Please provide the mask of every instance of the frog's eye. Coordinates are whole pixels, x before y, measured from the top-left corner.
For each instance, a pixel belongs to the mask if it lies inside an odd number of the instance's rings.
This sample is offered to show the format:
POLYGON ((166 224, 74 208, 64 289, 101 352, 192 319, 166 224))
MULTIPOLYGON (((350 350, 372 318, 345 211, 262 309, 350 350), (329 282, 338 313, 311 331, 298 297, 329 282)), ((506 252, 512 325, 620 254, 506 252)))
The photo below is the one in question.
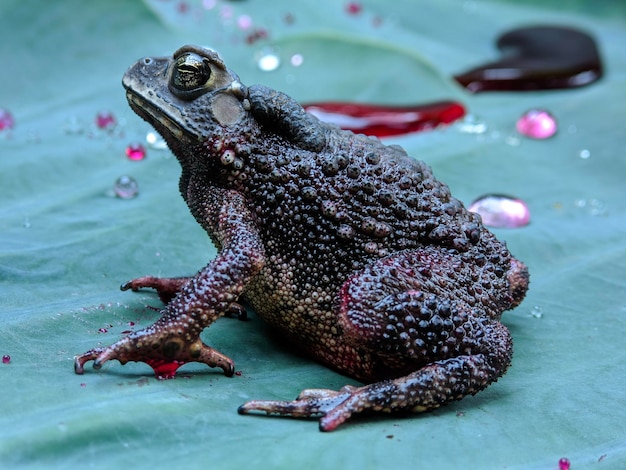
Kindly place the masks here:
POLYGON ((170 90, 177 96, 183 99, 190 100, 195 98, 205 92, 207 83, 211 77, 211 69, 208 60, 195 53, 189 52, 179 56, 174 63, 170 80, 170 90))

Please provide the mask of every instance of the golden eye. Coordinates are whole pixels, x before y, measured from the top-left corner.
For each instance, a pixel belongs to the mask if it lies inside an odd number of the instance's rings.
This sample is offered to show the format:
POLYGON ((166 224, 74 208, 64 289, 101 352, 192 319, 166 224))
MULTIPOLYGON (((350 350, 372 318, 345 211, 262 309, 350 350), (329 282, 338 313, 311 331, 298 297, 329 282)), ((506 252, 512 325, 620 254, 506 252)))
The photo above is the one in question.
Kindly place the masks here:
POLYGON ((211 77, 211 68, 206 59, 194 53, 189 52, 178 57, 173 65, 173 69, 170 81, 170 90, 179 97, 185 99, 193 99, 206 91, 205 86, 211 77))

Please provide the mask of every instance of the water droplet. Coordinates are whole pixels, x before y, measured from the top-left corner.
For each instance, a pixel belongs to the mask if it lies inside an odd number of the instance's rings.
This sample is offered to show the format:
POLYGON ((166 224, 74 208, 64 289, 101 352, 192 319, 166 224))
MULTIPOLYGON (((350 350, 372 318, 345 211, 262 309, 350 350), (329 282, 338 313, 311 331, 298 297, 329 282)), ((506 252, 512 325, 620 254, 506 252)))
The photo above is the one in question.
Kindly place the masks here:
POLYGON ((3 355, 2 358, 2 363, 5 364, 9 364, 11 360, 11 356, 9 355, 3 355))
POLYGON ((101 328, 99 328, 98 331, 100 333, 108 333, 108 329, 103 327, 101 328))
POLYGON ((232 6, 228 5, 225 5, 221 7, 220 12, 220 17, 225 20, 231 19, 233 15, 233 10, 232 6))
POLYGON ((154 149, 159 150, 167 149, 167 144, 163 138, 157 133, 153 131, 149 131, 146 135, 146 142, 150 148, 154 149))
POLYGON ((530 138, 537 139, 546 139, 552 137, 557 131, 557 123, 555 118, 547 111, 539 109, 531 109, 522 115, 516 123, 516 128, 519 133, 530 138))
POLYGON ((87 384, 85 383, 80 383, 80 387, 82 388, 86 388, 87 384))
POLYGON ((204 9, 210 10, 214 8, 217 4, 217 0, 203 0, 202 3, 204 9))
POLYGON ((80 134, 84 132, 84 129, 78 118, 74 117, 70 117, 64 126, 64 130, 66 134, 80 134))
POLYGON ((588 149, 584 149, 579 152, 580 159, 589 159, 591 155, 591 153, 588 149))
POLYGON ((540 306, 536 305, 530 310, 530 315, 531 317, 539 319, 543 317, 543 310, 540 306))
POLYGON ((510 146, 515 147, 519 146, 521 144, 521 140, 518 137, 514 136, 507 136, 505 139, 505 143, 510 146))
POLYGON ((30 220, 29 217, 25 217, 24 219, 23 226, 25 228, 31 228, 31 224, 32 225, 30 220))
POLYGON ((146 156, 146 150, 144 146, 138 143, 134 143, 128 145, 125 150, 126 156, 131 160, 139 161, 144 159, 146 156))
POLYGON ((7 110, 3 108, 0 108, 0 131, 4 130, 8 130, 13 128, 15 123, 14 119, 11 113, 7 110))
POLYGON ((244 30, 248 29, 252 26, 253 22, 251 17, 248 15, 242 15, 237 18, 237 25, 240 29, 244 30))
POLYGON ((467 209, 480 215, 484 224, 489 227, 506 228, 518 228, 527 225, 530 221, 530 212, 526 203, 519 199, 503 195, 495 195, 491 194, 477 199, 467 209))
POLYGON ((118 197, 124 199, 132 199, 138 195, 138 184, 132 177, 124 175, 118 178, 113 188, 114 194, 118 197))
POLYGON ((346 12, 352 15, 356 15, 362 12, 362 7, 361 3, 357 2, 348 2, 345 7, 346 12))
POLYGON ((96 125, 99 129, 110 129, 114 128, 117 123, 115 118, 113 114, 107 111, 102 111, 97 114, 95 119, 96 125))
POLYGON ((599 216, 606 215, 607 211, 605 206, 603 202, 597 199, 593 198, 588 200, 584 199, 580 199, 575 202, 575 206, 586 211, 590 215, 595 216, 599 216))
POLYGON ((271 48, 264 48, 259 51, 256 55, 256 59, 257 65, 261 71, 274 71, 279 67, 281 62, 280 58, 276 52, 271 48))
POLYGON ((570 470, 570 460, 566 458, 561 458, 558 463, 559 469, 560 470, 570 470))
POLYGON ((469 134, 483 134, 487 132, 488 126, 486 122, 482 119, 472 114, 468 114, 461 120, 456 123, 456 128, 461 132, 469 134))
POLYGON ((297 53, 293 55, 292 55, 290 59, 291 66, 298 67, 302 65, 304 60, 302 54, 297 53))

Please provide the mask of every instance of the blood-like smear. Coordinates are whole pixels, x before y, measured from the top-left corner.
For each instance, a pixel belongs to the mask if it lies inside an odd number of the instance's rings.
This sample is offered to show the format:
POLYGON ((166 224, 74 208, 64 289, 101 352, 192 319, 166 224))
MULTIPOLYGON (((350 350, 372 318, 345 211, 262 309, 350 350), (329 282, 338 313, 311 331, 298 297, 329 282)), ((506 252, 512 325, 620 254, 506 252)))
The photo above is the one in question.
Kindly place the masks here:
POLYGON ((477 67, 455 76, 454 79, 472 93, 488 91, 524 91, 574 88, 590 84, 601 78, 603 71, 602 63, 595 40, 584 32, 576 29, 558 26, 534 26, 516 29, 505 33, 499 37, 496 44, 502 55, 501 59, 477 67))
POLYGON ((304 108, 322 121, 334 124, 344 129, 359 133, 381 137, 396 136, 431 129, 454 122, 465 115, 465 108, 459 103, 452 101, 441 101, 432 103, 407 106, 390 106, 341 102, 325 102, 304 104, 304 108))
POLYGON ((180 362, 176 361, 167 362, 160 360, 146 360, 145 362, 152 368, 155 374, 158 379, 171 379, 175 377, 177 369, 184 364, 180 362))

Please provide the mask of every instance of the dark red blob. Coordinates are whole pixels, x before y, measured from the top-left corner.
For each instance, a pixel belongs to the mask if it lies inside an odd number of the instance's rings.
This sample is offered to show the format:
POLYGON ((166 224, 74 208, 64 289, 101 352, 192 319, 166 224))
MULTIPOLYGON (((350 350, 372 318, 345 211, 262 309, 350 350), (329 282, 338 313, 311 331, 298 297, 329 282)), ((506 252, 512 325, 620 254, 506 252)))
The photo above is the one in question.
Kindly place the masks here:
POLYGON ((146 359, 145 362, 153 369, 155 374, 158 379, 171 379, 175 377, 177 369, 185 363, 176 361, 166 362, 162 360, 146 359))
POLYGON ((388 106, 352 103, 333 102, 305 104, 304 108, 321 120, 351 131, 379 137, 393 136, 431 129, 443 124, 448 124, 465 116, 465 109, 461 104, 451 101, 442 101, 422 105, 404 106, 388 106))
POLYGON ((522 91, 575 88, 593 83, 603 75, 603 69, 601 59, 594 39, 584 32, 575 29, 556 26, 536 26, 517 29, 506 33, 499 37, 496 45, 503 55, 500 60, 480 66, 454 77, 456 81, 473 93, 485 91, 522 91))

